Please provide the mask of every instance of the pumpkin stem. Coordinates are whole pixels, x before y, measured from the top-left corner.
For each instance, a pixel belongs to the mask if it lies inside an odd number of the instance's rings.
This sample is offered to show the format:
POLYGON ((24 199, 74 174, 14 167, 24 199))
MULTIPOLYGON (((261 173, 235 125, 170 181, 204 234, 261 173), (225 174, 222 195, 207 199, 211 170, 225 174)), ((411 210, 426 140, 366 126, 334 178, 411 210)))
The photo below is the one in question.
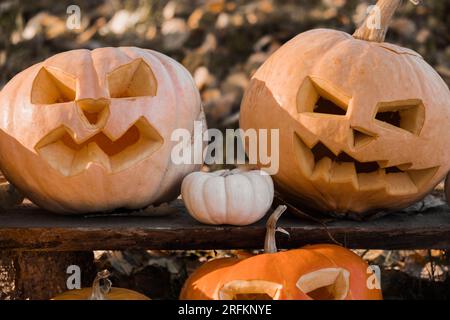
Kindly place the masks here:
MULTIPOLYGON (((375 6, 372 6, 372 8, 363 22, 359 28, 353 33, 353 37, 357 39, 375 42, 384 42, 385 36, 391 20, 396 10, 401 4, 403 0, 378 0, 375 6)), ((409 1, 416 5, 419 3, 419 0, 411 0, 409 1)))
POLYGON ((112 283, 108 278, 110 276, 110 272, 109 271, 105 269, 105 270, 98 272, 96 277, 93 282, 92 289, 92 293, 89 299, 90 300, 107 300, 106 295, 111 291, 112 283))
POLYGON ((271 215, 267 221, 266 226, 266 234, 264 248, 265 253, 277 253, 276 238, 276 231, 281 232, 290 235, 287 231, 282 228, 276 226, 277 223, 282 214, 287 208, 285 205, 279 205, 274 211, 271 215))

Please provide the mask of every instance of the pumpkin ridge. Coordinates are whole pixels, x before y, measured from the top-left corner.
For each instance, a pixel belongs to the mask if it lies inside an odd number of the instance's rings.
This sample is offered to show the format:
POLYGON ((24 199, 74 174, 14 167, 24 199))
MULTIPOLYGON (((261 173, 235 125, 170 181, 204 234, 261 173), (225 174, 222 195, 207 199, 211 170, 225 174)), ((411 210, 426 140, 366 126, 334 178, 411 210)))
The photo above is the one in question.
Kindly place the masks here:
MULTIPOLYGON (((173 88, 176 104, 180 104, 180 99, 178 96, 177 92, 183 92, 182 88, 181 88, 176 80, 179 75, 175 69, 173 69, 173 64, 176 68, 182 75, 186 80, 190 82, 193 88, 197 88, 194 81, 190 74, 186 71, 184 67, 175 60, 156 51, 149 49, 145 49, 146 52, 156 58, 163 67, 165 71, 172 81, 171 83, 173 88)), ((202 109, 200 97, 198 90, 194 90, 195 100, 196 98, 196 104, 199 106, 199 110, 197 114, 196 120, 199 120, 202 115, 202 109)), ((179 115, 180 114, 176 113, 176 126, 178 129, 179 123, 179 115)), ((168 173, 166 170, 160 181, 164 181, 168 173)), ((206 121, 202 121, 205 131, 206 129, 206 121)), ((168 164, 172 163, 170 157, 168 157, 168 164)), ((194 166, 194 170, 200 167, 200 165, 194 166)), ((184 178, 186 174, 182 174, 182 178, 184 178)), ((163 188, 161 188, 161 192, 163 192, 163 188)), ((192 112, 195 114, 195 111, 192 112)))
MULTIPOLYGON (((201 190, 203 190, 203 194, 202 194, 204 201, 206 212, 210 212, 213 213, 209 215, 210 218, 214 224, 223 224, 225 220, 226 221, 227 221, 227 217, 222 217, 222 219, 218 216, 218 212, 216 209, 217 203, 211 201, 210 197, 207 196, 210 194, 206 193, 210 190, 207 186, 208 182, 213 184, 214 180, 218 182, 226 179, 223 177, 213 177, 207 176, 204 181, 203 185, 201 186, 201 190)), ((224 200, 225 206, 225 215, 226 213, 226 207, 228 199, 226 193, 225 194, 224 200)))
MULTIPOLYGON (((248 173, 244 172, 243 171, 242 175, 248 182, 251 187, 251 192, 248 192, 248 194, 251 194, 252 200, 249 200, 250 204, 251 202, 251 207, 250 212, 248 212, 247 211, 246 216, 248 216, 254 211, 255 195, 254 185, 253 181, 248 175, 248 173)), ((247 221, 243 222, 246 223, 247 221)), ((238 219, 237 219, 238 221, 240 220, 238 219)))

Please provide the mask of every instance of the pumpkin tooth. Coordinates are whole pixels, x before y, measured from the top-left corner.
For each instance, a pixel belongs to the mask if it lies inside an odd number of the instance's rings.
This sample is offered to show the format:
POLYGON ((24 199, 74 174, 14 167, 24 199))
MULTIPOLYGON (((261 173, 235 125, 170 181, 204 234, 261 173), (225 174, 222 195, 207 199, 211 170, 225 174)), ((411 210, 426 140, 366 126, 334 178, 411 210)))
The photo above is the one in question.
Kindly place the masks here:
POLYGON ((111 172, 111 167, 109 158, 107 154, 95 143, 89 143, 87 149, 88 147, 88 156, 89 158, 88 165, 91 163, 97 163, 101 165, 107 172, 111 172))
POLYGON ((436 173, 438 169, 438 167, 433 167, 431 168, 415 170, 408 170, 407 173, 409 177, 418 188, 422 188, 426 183, 432 179, 432 178, 436 173))
POLYGON ((71 170, 70 175, 75 175, 80 173, 86 168, 88 159, 89 159, 88 152, 88 146, 84 146, 83 148, 76 152, 72 162, 71 170))
POLYGON ((332 160, 328 157, 324 157, 317 162, 315 166, 313 174, 311 176, 311 180, 316 182, 321 181, 329 183, 330 179, 330 174, 332 166, 332 160))
POLYGON ((296 132, 294 135, 294 151, 297 157, 298 163, 303 174, 307 176, 311 176, 313 172, 315 163, 314 156, 311 150, 306 145, 296 132))
POLYGON ((419 192, 418 191, 416 186, 407 173, 401 172, 397 172, 395 173, 390 173, 386 174, 385 178, 386 182, 386 190, 388 194, 395 195, 404 195, 411 194, 419 192))
POLYGON ((72 164, 71 171, 71 175, 74 175, 80 173, 86 169, 87 169, 90 164, 96 163, 102 166, 108 173, 111 169, 110 162, 106 153, 102 151, 100 147, 95 143, 90 143, 86 146, 85 146, 75 154, 72 164))
POLYGON ((384 177, 385 176, 384 169, 380 169, 377 171, 366 173, 361 173, 357 174, 358 180, 359 190, 362 191, 370 191, 384 189, 386 183, 384 177))
POLYGON ((60 172, 64 175, 69 175, 72 162, 75 155, 74 151, 66 146, 61 140, 48 144, 40 148, 39 151, 40 156, 44 158, 50 165, 50 166, 54 168, 60 172))
POLYGON ((358 190, 358 181, 354 162, 333 162, 331 170, 331 177, 330 182, 332 183, 343 184, 353 186, 354 190, 358 190))
POLYGON ((106 171, 111 172, 111 167, 110 162, 107 154, 95 143, 91 141, 88 145, 83 147, 82 149, 75 153, 72 163, 70 174, 73 175, 80 173, 88 168, 92 163, 96 163, 102 166, 106 171))
POLYGON ((331 168, 330 179, 330 183, 336 186, 336 185, 341 189, 340 187, 350 190, 359 190, 358 182, 358 178, 356 174, 355 164, 352 162, 340 162, 334 161, 331 168))

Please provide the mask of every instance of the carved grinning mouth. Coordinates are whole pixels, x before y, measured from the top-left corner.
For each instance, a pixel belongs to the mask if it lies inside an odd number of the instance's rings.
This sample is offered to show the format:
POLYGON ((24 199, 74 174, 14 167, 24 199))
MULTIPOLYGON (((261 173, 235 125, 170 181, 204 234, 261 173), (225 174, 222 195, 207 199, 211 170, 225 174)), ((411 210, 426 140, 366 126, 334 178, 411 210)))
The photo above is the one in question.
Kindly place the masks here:
POLYGON ((54 130, 39 141, 35 148, 39 155, 44 159, 55 169, 65 176, 72 176, 80 173, 86 169, 90 164, 95 163, 99 164, 108 172, 117 172, 125 169, 148 157, 158 149, 163 144, 163 139, 157 131, 142 117, 137 121, 120 137, 113 140, 107 136, 104 132, 100 132, 80 143, 74 139, 74 134, 67 128, 62 126, 54 130))
POLYGON ((296 132, 294 135, 294 147, 302 172, 307 175, 312 182, 318 186, 326 186, 334 188, 338 188, 344 184, 348 184, 352 185, 355 191, 373 191, 385 189, 388 194, 395 195, 407 195, 416 193, 431 180, 437 171, 438 167, 434 167, 417 170, 408 170, 412 163, 407 163, 396 166, 386 166, 387 160, 382 160, 366 162, 361 162, 355 159, 343 151, 336 155, 322 143, 318 141, 311 149, 306 145, 296 132))

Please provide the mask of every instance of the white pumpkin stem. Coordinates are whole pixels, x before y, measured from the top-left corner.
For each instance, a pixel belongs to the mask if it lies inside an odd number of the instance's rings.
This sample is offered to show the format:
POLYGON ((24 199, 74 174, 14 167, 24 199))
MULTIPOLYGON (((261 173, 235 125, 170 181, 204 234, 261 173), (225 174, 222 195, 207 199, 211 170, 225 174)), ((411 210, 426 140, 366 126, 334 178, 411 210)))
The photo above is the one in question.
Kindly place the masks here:
POLYGON ((91 296, 88 300, 107 300, 106 295, 111 291, 112 283, 108 278, 110 276, 110 272, 109 271, 105 269, 105 270, 98 272, 96 277, 93 282, 92 288, 92 292, 91 296))
MULTIPOLYGON (((353 37, 357 39, 375 42, 384 42, 387 31, 392 18, 396 10, 401 4, 403 0, 378 0, 375 6, 369 13, 359 28, 353 33, 353 37)), ((415 5, 419 4, 419 0, 409 0, 415 5)))
POLYGON ((276 231, 281 232, 289 235, 289 233, 284 229, 276 226, 278 220, 287 208, 287 206, 283 205, 279 205, 271 215, 267 221, 266 226, 266 234, 264 248, 265 253, 277 253, 276 238, 276 231))

